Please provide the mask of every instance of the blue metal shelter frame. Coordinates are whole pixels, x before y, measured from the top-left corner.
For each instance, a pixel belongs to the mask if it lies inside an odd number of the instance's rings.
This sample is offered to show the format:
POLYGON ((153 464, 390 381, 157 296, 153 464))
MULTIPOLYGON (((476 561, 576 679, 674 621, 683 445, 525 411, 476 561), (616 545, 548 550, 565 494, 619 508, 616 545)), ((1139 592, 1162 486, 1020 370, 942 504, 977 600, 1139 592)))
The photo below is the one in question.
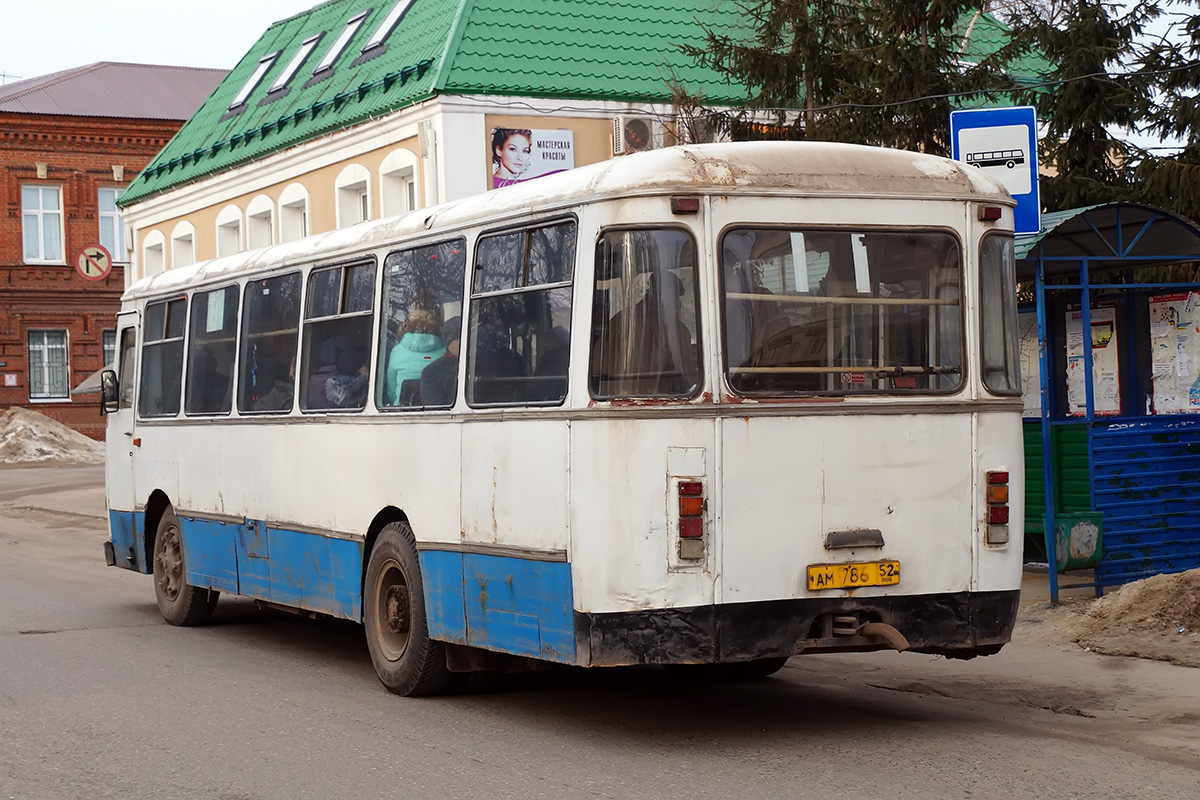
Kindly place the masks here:
POLYGON ((1155 208, 1132 204, 1107 204, 1044 214, 1039 234, 1017 238, 1018 280, 1034 282, 1039 348, 1043 466, 1045 485, 1045 545, 1050 567, 1051 602, 1057 603, 1059 588, 1056 564, 1056 476, 1052 459, 1052 429, 1061 425, 1085 425, 1091 509, 1104 514, 1104 549, 1092 583, 1074 584, 1103 590, 1104 586, 1118 585, 1152 575, 1200 567, 1200 414, 1153 415, 1147 402, 1140 402, 1149 393, 1150 348, 1140 346, 1139 318, 1151 295, 1165 291, 1200 291, 1200 228, 1190 221, 1155 208), (1065 348, 1065 338, 1057 342, 1050 312, 1063 307, 1060 293, 1077 293, 1083 331, 1091 331, 1092 292, 1121 292, 1125 323, 1118 327, 1122 357, 1121 414, 1096 418, 1092 347, 1086 334, 1083 348, 1086 412, 1083 418, 1069 418, 1059 413, 1066 395, 1065 379, 1056 383, 1057 347, 1065 348), (1135 282, 1141 268, 1191 264, 1191 280, 1186 282, 1135 282))

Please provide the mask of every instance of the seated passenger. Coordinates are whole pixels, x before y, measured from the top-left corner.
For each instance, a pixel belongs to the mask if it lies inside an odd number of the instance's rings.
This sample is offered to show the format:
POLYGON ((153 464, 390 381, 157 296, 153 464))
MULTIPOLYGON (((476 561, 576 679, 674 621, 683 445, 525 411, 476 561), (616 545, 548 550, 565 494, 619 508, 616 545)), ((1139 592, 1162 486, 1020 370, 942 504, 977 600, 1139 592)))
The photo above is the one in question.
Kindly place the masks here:
POLYGON ((348 350, 348 345, 345 340, 338 336, 334 336, 325 340, 320 346, 317 352, 317 358, 318 368, 310 374, 307 382, 305 399, 306 403, 304 407, 311 410, 325 409, 330 407, 326 394, 326 381, 337 374, 337 361, 348 350))
POLYGON ((290 362, 287 379, 277 379, 271 390, 257 401, 254 407, 256 411, 281 410, 291 410, 295 388, 295 357, 293 356, 290 362))
POLYGON ((412 311, 408 319, 400 328, 398 340, 391 350, 387 365, 387 375, 388 397, 392 405, 401 405, 402 387, 405 381, 419 380, 427 367, 445 354, 446 348, 439 334, 439 327, 433 315, 424 309, 418 308, 412 311))
POLYGON ((369 379, 368 356, 364 351, 354 348, 348 348, 339 358, 336 364, 337 374, 327 378, 325 391, 327 400, 332 408, 363 408, 369 389, 369 379))
POLYGON ((421 374, 420 383, 420 391, 421 403, 426 406, 452 406, 455 399, 459 358, 461 330, 461 317, 456 316, 446 322, 441 328, 441 337, 445 344, 445 352, 443 356, 427 366, 421 374))

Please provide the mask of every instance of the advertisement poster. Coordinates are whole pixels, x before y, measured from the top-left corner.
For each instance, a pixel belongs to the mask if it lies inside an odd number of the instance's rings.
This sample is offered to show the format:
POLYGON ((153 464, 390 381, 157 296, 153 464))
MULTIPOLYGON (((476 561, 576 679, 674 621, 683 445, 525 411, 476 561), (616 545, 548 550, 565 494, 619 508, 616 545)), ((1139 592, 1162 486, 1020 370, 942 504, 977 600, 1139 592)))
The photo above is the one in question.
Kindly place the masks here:
MULTIPOLYGON (((1093 367, 1092 375, 1094 415, 1111 416, 1120 414, 1120 390, 1117 328, 1115 306, 1092 308, 1090 339, 1093 367)), ((1067 396, 1069 416, 1086 416, 1086 396, 1084 347, 1085 337, 1082 328, 1082 310, 1066 311, 1067 363, 1067 396)))
POLYGON ((1018 317, 1020 369, 1022 382, 1023 419, 1040 419, 1042 413, 1038 332, 1036 311, 1020 311, 1018 317))
POLYGON ((1149 303, 1149 318, 1152 359, 1152 414, 1200 413, 1200 374, 1197 369, 1200 358, 1200 296, 1195 291, 1151 297, 1149 303))
POLYGON ((491 183, 489 188, 498 188, 574 168, 573 132, 569 130, 537 130, 513 128, 493 128, 491 132, 491 183))

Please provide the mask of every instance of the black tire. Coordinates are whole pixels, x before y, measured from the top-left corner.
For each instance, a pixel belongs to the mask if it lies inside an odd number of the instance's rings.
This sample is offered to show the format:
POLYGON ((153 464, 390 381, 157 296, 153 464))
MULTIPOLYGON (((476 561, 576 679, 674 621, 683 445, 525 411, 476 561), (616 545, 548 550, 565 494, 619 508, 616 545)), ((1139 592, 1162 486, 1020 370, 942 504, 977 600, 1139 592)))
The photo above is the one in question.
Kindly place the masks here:
POLYGON ((172 625, 183 626, 192 626, 204 623, 211 617, 220 593, 212 589, 196 587, 187 582, 182 534, 174 510, 168 506, 160 519, 155 539, 152 567, 157 604, 164 619, 172 625))
POLYGON ((423 585, 413 531, 407 522, 394 522, 384 527, 375 543, 368 563, 364 585, 364 628, 369 651, 379 679, 390 692, 404 696, 426 696, 442 693, 450 687, 453 674, 447 668, 443 643, 429 638, 424 602, 423 585))
POLYGON ((701 682, 730 682, 759 680, 767 678, 782 669, 788 661, 788 657, 772 657, 748 661, 705 664, 681 664, 665 665, 666 669, 679 678, 701 682))

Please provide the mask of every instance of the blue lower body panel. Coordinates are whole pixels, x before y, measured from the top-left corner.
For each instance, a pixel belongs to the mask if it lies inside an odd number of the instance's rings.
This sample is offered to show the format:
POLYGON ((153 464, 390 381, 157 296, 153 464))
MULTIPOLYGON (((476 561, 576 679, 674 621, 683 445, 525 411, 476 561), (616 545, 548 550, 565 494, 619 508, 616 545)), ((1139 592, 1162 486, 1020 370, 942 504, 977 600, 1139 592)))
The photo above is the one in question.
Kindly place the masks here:
POLYGON ((575 627, 570 563, 548 562, 501 556, 431 550, 424 550, 420 555, 430 633, 434 638, 507 653, 571 664, 576 662, 575 627))
POLYGON ((109 510, 110 537, 113 545, 116 566, 144 573, 150 573, 150 566, 145 557, 144 534, 144 513, 109 510))

